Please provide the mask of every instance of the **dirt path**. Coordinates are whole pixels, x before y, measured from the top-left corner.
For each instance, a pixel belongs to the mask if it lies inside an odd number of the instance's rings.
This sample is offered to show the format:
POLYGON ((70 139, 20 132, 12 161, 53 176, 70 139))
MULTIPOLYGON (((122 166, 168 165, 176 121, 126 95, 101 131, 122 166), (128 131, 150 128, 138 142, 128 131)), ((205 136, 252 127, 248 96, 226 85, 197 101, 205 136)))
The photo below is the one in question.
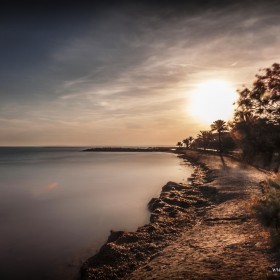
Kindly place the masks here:
MULTIPOLYGON (((193 228, 184 232, 182 236, 165 248, 144 266, 127 275, 125 279, 148 279, 202 279, 206 280, 215 279, 280 279, 280 273, 272 276, 271 267, 277 267, 276 256, 269 250, 269 235, 250 214, 249 210, 251 201, 262 193, 258 183, 265 178, 266 174, 251 167, 235 161, 229 158, 221 158, 215 155, 200 155, 200 161, 206 164, 217 178, 207 185, 218 189, 217 201, 207 211, 206 215, 202 217, 193 228)), ((194 152, 190 152, 189 156, 198 155, 194 152)))

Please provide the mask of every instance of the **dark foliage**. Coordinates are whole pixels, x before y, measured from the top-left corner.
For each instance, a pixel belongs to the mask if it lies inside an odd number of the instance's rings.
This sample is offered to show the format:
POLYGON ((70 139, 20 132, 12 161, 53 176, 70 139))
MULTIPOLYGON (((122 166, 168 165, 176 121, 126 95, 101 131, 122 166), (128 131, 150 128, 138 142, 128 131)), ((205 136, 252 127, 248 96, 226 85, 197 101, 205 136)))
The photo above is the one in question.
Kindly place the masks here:
POLYGON ((251 90, 246 88, 239 92, 239 98, 237 102, 238 107, 235 112, 234 119, 231 125, 231 134, 236 143, 242 150, 244 160, 251 163, 256 163, 264 167, 269 167, 273 160, 276 164, 275 168, 279 169, 280 135, 280 65, 276 63, 270 68, 263 69, 261 74, 256 75, 257 79, 254 83, 251 90))

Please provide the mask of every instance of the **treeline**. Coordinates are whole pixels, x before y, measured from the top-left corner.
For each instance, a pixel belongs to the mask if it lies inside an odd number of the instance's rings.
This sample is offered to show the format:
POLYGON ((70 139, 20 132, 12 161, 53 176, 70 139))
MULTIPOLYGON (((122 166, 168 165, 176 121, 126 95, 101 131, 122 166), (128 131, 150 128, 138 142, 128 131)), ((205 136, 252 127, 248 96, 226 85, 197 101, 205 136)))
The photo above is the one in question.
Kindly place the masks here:
POLYGON ((205 131, 200 131, 196 138, 189 137, 177 143, 178 148, 204 149, 205 150, 209 149, 218 151, 221 153, 226 153, 236 150, 240 151, 240 158, 244 161, 255 164, 262 167, 270 167, 279 171, 280 155, 280 64, 275 63, 269 68, 263 69, 256 75, 256 79, 253 83, 251 88, 245 88, 238 90, 239 96, 236 109, 233 117, 231 121, 227 123, 221 119, 213 122, 209 130, 205 131))
POLYGON ((218 151, 222 153, 226 153, 233 150, 237 148, 236 144, 231 136, 229 131, 229 127, 224 120, 217 120, 211 125, 210 130, 200 131, 196 138, 189 137, 177 143, 178 148, 185 148, 209 150, 214 150, 218 151))

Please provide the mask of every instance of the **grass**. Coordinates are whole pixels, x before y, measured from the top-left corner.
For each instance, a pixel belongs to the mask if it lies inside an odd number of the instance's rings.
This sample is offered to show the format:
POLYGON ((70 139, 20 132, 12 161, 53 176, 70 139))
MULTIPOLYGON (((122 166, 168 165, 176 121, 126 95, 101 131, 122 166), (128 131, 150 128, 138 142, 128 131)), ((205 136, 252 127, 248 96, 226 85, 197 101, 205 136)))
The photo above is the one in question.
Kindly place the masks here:
POLYGON ((280 175, 279 173, 268 179, 264 182, 262 182, 263 190, 263 195, 253 206, 254 211, 259 221, 266 227, 270 229, 272 241, 274 247, 280 247, 280 175))

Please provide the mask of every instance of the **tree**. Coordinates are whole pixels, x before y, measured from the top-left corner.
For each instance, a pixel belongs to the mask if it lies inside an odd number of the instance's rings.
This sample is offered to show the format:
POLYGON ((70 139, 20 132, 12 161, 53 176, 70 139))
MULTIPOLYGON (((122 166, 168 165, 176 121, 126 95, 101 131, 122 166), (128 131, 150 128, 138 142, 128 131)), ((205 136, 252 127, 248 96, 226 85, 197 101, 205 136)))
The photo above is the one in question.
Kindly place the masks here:
POLYGON ((276 63, 269 68, 261 70, 260 74, 256 75, 256 79, 251 88, 245 88, 239 92, 239 98, 237 102, 237 107, 231 127, 232 127, 231 134, 238 146, 242 149, 243 155, 243 159, 250 163, 258 161, 263 163, 263 166, 269 166, 275 154, 280 155, 279 151, 280 143, 280 64, 276 63))
POLYGON ((195 139, 191 136, 187 138, 186 137, 183 141, 182 139, 182 142, 188 150, 189 147, 190 149, 190 147, 192 144, 194 140, 195 139))
POLYGON ((211 142, 212 132, 210 131, 199 131, 201 132, 197 135, 198 145, 202 144, 204 151, 208 147, 210 140, 211 142))
POLYGON ((211 131, 216 131, 218 132, 219 146, 219 152, 222 153, 222 149, 221 132, 222 132, 227 130, 226 122, 222 120, 218 120, 214 121, 211 125, 211 131))
POLYGON ((239 92, 239 98, 237 102, 238 107, 235 114, 236 118, 240 112, 246 113, 250 113, 254 117, 263 119, 267 123, 271 123, 276 125, 280 125, 280 117, 279 119, 280 111, 280 64, 274 63, 271 68, 266 68, 261 70, 262 72, 256 76, 257 79, 255 80, 251 89, 245 88, 239 92))
POLYGON ((183 146, 182 142, 177 142, 176 146, 180 147, 179 148, 183 146))
POLYGON ((191 135, 189 138, 188 136, 189 143, 189 147, 191 147, 194 140, 194 139, 191 135))
POLYGON ((185 146, 188 150, 190 143, 188 138, 187 138, 181 141, 183 142, 181 143, 185 144, 185 146))

